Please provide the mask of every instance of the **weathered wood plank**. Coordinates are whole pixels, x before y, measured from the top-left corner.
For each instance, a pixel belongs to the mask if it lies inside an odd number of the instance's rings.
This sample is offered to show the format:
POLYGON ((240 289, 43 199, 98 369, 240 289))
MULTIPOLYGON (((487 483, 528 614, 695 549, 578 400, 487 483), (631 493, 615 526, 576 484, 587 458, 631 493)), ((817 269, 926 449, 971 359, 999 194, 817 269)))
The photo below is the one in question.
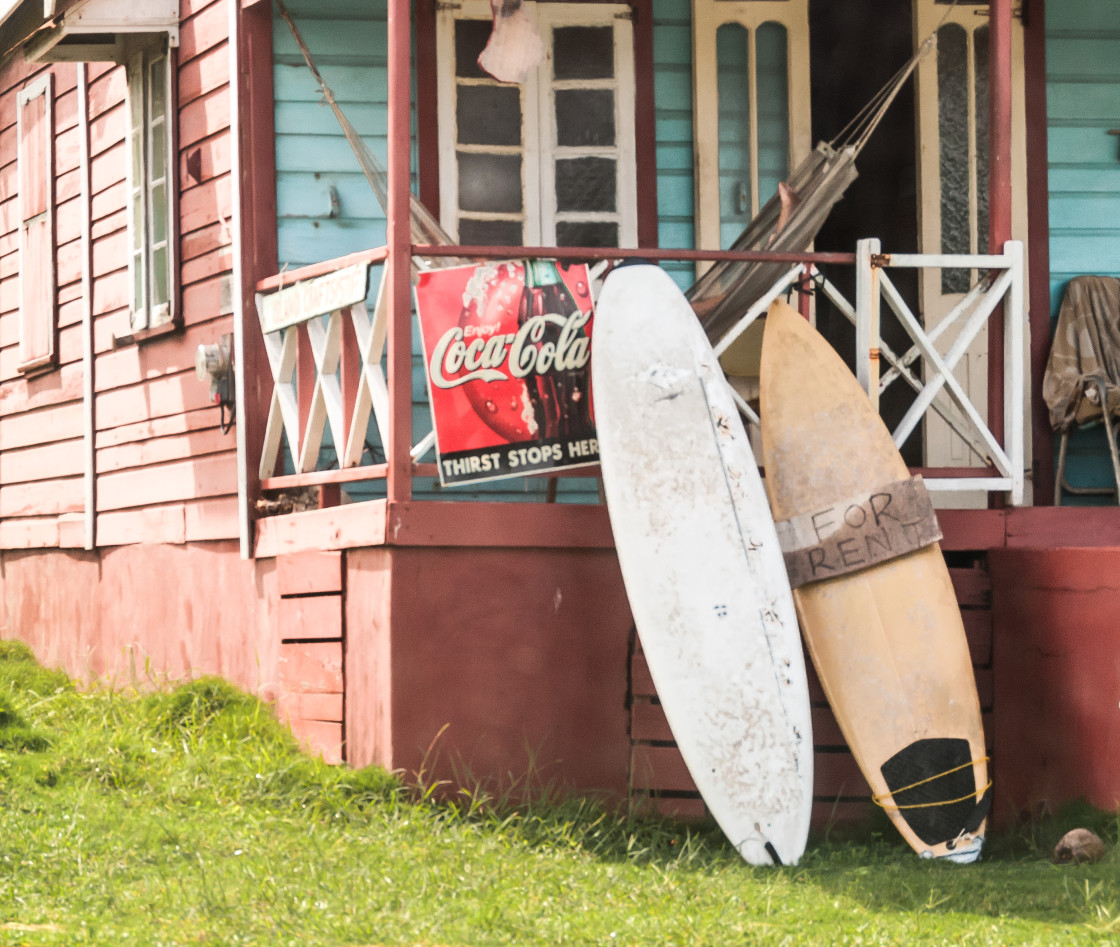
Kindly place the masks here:
MULTIPOLYGON (((127 186, 123 177, 118 177, 107 172, 102 174, 101 179, 102 188, 91 192, 91 220, 96 223, 108 218, 112 218, 125 211, 127 196, 127 186)), ((98 236, 111 229, 106 225, 98 236)))
POLYGON ((185 534, 187 542, 198 542, 220 540, 238 540, 240 519, 238 497, 234 495, 190 501, 185 504, 185 534))
POLYGON ((181 283, 184 287, 219 276, 232 271, 232 247, 226 246, 205 255, 182 261, 180 272, 181 283))
POLYGON ((229 219, 231 211, 231 187, 228 173, 219 177, 206 180, 196 186, 185 189, 180 196, 180 232, 190 232, 218 221, 229 219))
POLYGON ((224 35, 220 44, 211 47, 188 61, 182 63, 179 70, 178 79, 179 102, 181 107, 206 94, 229 85, 229 57, 228 44, 224 35))
POLYGON ((186 541, 184 504, 178 503, 126 511, 98 514, 96 529, 96 542, 99 547, 136 544, 162 544, 181 545, 186 541))
POLYGON ((99 513, 104 512, 200 498, 236 494, 236 456, 232 451, 138 469, 131 469, 98 476, 97 505, 99 513))
MULTIPOLYGON (((182 305, 184 320, 187 325, 206 322, 213 319, 222 310, 222 277, 220 276, 182 287, 182 305)), ((232 331, 232 325, 227 325, 226 331, 232 331)), ((223 318, 228 322, 229 316, 223 318)))
POLYGON ((631 791, 643 792, 678 791, 697 792, 697 788, 678 750, 674 747, 661 747, 638 745, 631 748, 631 791))
POLYGON ((232 496, 137 509, 112 511, 100 514, 97 521, 97 541, 99 546, 108 546, 138 544, 177 544, 221 540, 236 540, 238 533, 237 496, 232 496))
POLYGON ((228 228, 219 222, 210 224, 182 236, 181 243, 182 260, 188 261, 231 246, 228 228))
POLYGON ((76 549, 85 548, 86 536, 86 518, 84 512, 59 515, 57 519, 58 537, 58 544, 59 548, 76 549))
POLYGON ((1009 512, 1007 526, 1007 546, 1016 548, 1083 547, 1120 546, 1120 507, 1113 506, 1095 507, 1045 507, 1019 508, 1009 512))
MULTIPOLYGON (((215 342, 222 331, 230 331, 225 325, 212 323, 189 326, 180 338, 166 344, 151 346, 125 346, 98 356, 99 389, 126 387, 170 375, 177 375, 185 384, 190 383, 208 390, 207 386, 193 375, 185 376, 180 374, 187 360, 193 365, 194 352, 199 344, 215 342)), ((210 312, 211 318, 217 310, 210 312)))
POLYGON ((980 551, 1004 546, 1006 510, 938 510, 937 515, 943 534, 943 538, 940 545, 943 551, 980 551))
POLYGON ((183 21, 180 30, 180 63, 186 63, 203 53, 216 47, 225 45, 229 31, 228 13, 224 3, 213 3, 187 18, 180 17, 183 21))
POLYGON ((199 142, 192 147, 181 151, 179 162, 180 181, 182 186, 187 187, 229 173, 231 168, 230 135, 223 131, 208 139, 199 142))
POLYGON ((281 598, 277 608, 277 630, 282 642, 313 640, 341 640, 343 632, 341 595, 316 595, 281 598))
POLYGON ((314 693, 296 694, 280 693, 275 704, 278 717, 286 723, 289 719, 316 720, 340 723, 344 720, 344 695, 340 693, 314 693))
POLYGON ((493 545, 600 548, 614 548, 606 507, 602 505, 509 503, 423 501, 392 505, 389 511, 390 537, 395 545, 493 545))
POLYGON ((267 558, 304 551, 322 549, 333 550, 361 546, 383 545, 385 538, 385 500, 374 500, 360 503, 281 516, 265 517, 256 521, 256 540, 254 547, 258 557, 267 558))
POLYGON ((635 654, 631 661, 631 696, 649 698, 657 696, 656 689, 644 655, 635 654))
MULTIPOLYGON (((129 286, 127 269, 121 268, 111 273, 95 276, 92 288, 92 309, 95 320, 95 351, 100 353, 112 349, 112 337, 108 332, 106 321, 100 317, 111 317, 122 310, 127 308, 129 299, 129 286)), ((119 328, 122 332, 128 329, 128 321, 127 316, 119 328)))
POLYGON ((118 230, 92 241, 92 271, 95 276, 114 271, 127 264, 128 256, 128 239, 126 231, 118 230))
POLYGON ((69 479, 55 479, 8 485, 0 493, 0 517, 9 518, 39 516, 80 511, 84 509, 84 481, 81 477, 69 479))
POLYGON ((341 592, 343 587, 343 557, 340 551, 310 551, 296 554, 280 556, 277 560, 277 584, 279 593, 282 597, 341 592))
POLYGON ((180 113, 180 149, 186 149, 230 126, 229 98, 227 89, 221 88, 204 95, 185 106, 180 113))
POLYGON ((95 448, 100 451, 121 445, 208 429, 216 426, 217 418, 212 405, 208 405, 205 409, 164 417, 144 420, 136 423, 98 432, 95 437, 95 448))
MULTIPOLYGON (((97 241, 116 233, 125 233, 127 229, 127 210, 123 205, 117 209, 106 214, 100 218, 92 221, 90 229, 90 236, 93 241, 97 241)), ((123 198, 125 194, 124 186, 122 182, 118 195, 123 198)))
POLYGON ((978 568, 950 568, 949 573, 959 605, 963 607, 990 608, 991 604, 991 580, 987 570, 978 568))
POLYGON ((6 451, 80 436, 83 429, 84 416, 82 403, 68 403, 29 412, 8 414, 0 417, 0 443, 6 451))
POLYGON ((814 765, 813 798, 818 799, 832 799, 851 796, 870 797, 871 791, 854 758, 849 752, 815 753, 814 765))
POLYGON ((661 705, 646 699, 635 698, 631 707, 631 729, 630 736, 632 740, 643 741, 655 741, 660 742, 671 741, 675 739, 661 705))
POLYGON ((85 466, 85 458, 80 438, 41 445, 0 451, 0 486, 7 487, 13 484, 83 475, 85 466))
POLYGON ((146 420, 196 410, 210 405, 208 387, 196 380, 193 369, 188 373, 162 377, 146 382, 142 387, 134 385, 98 392, 97 423, 99 431, 146 420))
POLYGON ((962 619, 964 624, 972 661, 975 666, 986 667, 991 664, 992 654, 992 639, 993 629, 992 614, 991 610, 973 609, 962 609, 962 619))
POLYGON ((21 549, 57 547, 59 543, 58 521, 55 516, 19 519, 5 518, 0 520, 0 549, 21 549))
POLYGON ((168 462, 200 457, 236 450, 233 431, 223 434, 217 425, 218 414, 215 408, 212 420, 214 426, 181 434, 158 437, 144 441, 127 443, 96 451, 98 474, 109 474, 117 471, 147 467, 168 462))
POLYGON ((280 643, 278 662, 278 679, 282 691, 289 693, 343 693, 343 651, 341 641, 325 642, 280 643))
POLYGON ((638 814, 655 815, 683 822, 692 822, 707 818, 708 811, 701 797, 697 794, 684 796, 666 796, 652 795, 645 797, 635 797, 631 801, 633 811, 638 814))
POLYGON ((324 762, 331 764, 340 764, 344 761, 342 724, 322 721, 293 718, 289 723, 292 734, 308 753, 322 758, 324 762))
MULTIPOLYGON (((120 187, 123 195, 127 172, 127 152, 122 138, 100 154, 92 157, 90 165, 92 203, 92 214, 95 220, 106 212, 101 205, 107 200, 106 195, 113 187, 120 187)), ((123 202, 116 197, 111 210, 117 209, 123 202)))
POLYGON ((64 365, 58 371, 31 378, 19 377, 4 381, 0 386, 0 415, 7 415, 80 400, 83 395, 81 365, 64 365))
POLYGON ((838 801, 834 799, 815 801, 812 807, 810 821, 811 826, 816 829, 822 829, 831 826, 851 825, 865 822, 872 817, 877 808, 869 799, 865 801, 838 801))
POLYGON ((89 86, 89 107, 92 126, 107 113, 123 105, 127 95, 127 83, 125 67, 118 65, 113 65, 100 75, 90 79, 89 86))

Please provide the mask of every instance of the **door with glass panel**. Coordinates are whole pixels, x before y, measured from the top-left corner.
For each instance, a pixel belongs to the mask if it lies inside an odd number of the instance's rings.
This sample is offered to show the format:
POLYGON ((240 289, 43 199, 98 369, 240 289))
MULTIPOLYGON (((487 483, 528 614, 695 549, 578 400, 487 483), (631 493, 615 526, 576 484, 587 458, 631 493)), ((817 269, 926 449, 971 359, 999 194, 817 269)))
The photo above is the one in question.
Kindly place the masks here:
POLYGON ((693 95, 696 166, 696 238, 698 248, 724 249, 731 245, 796 164, 811 150, 808 0, 693 0, 693 95))
POLYGON ((591 3, 524 3, 525 12, 535 21, 546 51, 540 64, 521 85, 496 82, 476 62, 491 32, 490 3, 471 1, 440 5, 437 24, 441 224, 464 245, 535 246, 636 246, 636 176, 634 146, 634 92, 632 28, 627 6, 591 3))
MULTIPOLYGON (((797 164, 809 154, 812 146, 811 129, 808 0, 692 0, 693 96, 696 247, 704 249, 726 249, 732 244, 797 164)), ((720 359, 736 390, 750 401, 756 397, 763 322, 755 322, 720 359)), ((707 268, 699 264, 697 276, 707 268)))
MULTIPOLYGON (((920 248, 925 253, 988 253, 989 207, 989 30, 987 5, 961 0, 952 8, 945 0, 915 0, 915 43, 920 43, 936 28, 938 45, 920 64, 917 77, 917 97, 920 248)), ((1023 241, 1026 235, 1025 137, 1023 79, 1023 42, 1021 21, 1014 17, 1012 30, 1013 110, 1012 147, 1012 236, 1023 241)), ((927 330, 937 325, 976 281, 977 272, 963 269, 921 270, 921 308, 927 330)), ((937 414, 927 414, 925 425, 925 463, 930 466, 982 466, 983 462, 937 414)), ((983 417, 987 415, 987 333, 981 330, 954 372, 983 417)), ((954 505, 981 505, 987 498, 979 494, 954 501, 954 505)), ((946 337, 956 337, 954 328, 946 337)))

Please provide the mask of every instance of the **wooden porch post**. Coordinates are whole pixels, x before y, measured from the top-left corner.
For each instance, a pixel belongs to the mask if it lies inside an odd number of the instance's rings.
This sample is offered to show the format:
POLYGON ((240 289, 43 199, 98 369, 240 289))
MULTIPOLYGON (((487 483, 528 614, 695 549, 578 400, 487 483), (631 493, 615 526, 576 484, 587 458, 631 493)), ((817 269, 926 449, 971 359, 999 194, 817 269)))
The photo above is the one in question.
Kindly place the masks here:
MULTIPOLYGON (((989 80, 990 96, 989 137, 989 253, 1001 253, 1005 242, 1011 238, 1012 205, 1011 186, 1011 123, 1012 115, 1011 0, 992 0, 990 7, 990 28, 989 80)), ((988 422, 992 434, 1002 443, 1004 436, 1004 331, 1002 314, 1007 308, 1001 306, 1001 313, 989 320, 988 375, 988 422)))
POLYGON ((1042 385, 1051 342, 1050 330, 1048 149, 1047 138, 1045 0, 1030 0, 1029 15, 1024 21, 1025 59, 1024 74, 1026 105, 1028 242, 1027 257, 1029 261, 1028 302, 1030 317, 1030 411, 1032 438, 1034 505, 1052 505, 1054 494, 1054 439, 1046 403, 1042 397, 1042 385))
POLYGON ((411 348, 410 127, 410 0, 388 0, 388 96, 388 196, 387 221, 389 322, 387 344, 387 357, 390 418, 387 451, 387 494, 390 502, 406 502, 411 499, 411 348))

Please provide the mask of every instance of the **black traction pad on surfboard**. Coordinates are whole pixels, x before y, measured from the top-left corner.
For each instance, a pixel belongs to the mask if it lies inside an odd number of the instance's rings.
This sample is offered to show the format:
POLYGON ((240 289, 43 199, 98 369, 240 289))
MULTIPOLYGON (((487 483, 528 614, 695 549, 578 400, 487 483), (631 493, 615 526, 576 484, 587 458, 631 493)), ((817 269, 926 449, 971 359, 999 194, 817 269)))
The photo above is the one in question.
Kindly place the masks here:
POLYGON ((881 771, 900 814, 913 831, 924 843, 932 845, 955 839, 961 831, 975 832, 987 811, 990 801, 987 794, 978 801, 970 743, 966 740, 954 738, 922 739, 910 744, 881 765, 881 771))

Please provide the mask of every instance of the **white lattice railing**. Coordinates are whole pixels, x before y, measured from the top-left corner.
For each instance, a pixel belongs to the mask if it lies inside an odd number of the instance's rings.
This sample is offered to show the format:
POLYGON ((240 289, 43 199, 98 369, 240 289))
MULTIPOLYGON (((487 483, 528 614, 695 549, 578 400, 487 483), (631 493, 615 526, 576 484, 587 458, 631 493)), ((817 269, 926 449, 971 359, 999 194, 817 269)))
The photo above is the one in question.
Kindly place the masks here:
MULTIPOLYGON (((286 443, 297 477, 316 472, 327 431, 333 443, 338 467, 328 479, 339 481, 378 476, 377 464, 363 463, 371 416, 382 435, 389 430, 390 403, 382 361, 386 345, 388 317, 382 268, 377 267, 382 277, 372 314, 366 304, 371 270, 384 256, 375 252, 359 262, 339 261, 339 268, 303 279, 294 273, 291 283, 257 293, 256 304, 272 378, 272 388, 259 471, 262 481, 274 478, 282 447, 286 443), (300 346, 305 342, 309 356, 300 370, 300 346)), ((411 452, 418 459, 434 442, 429 434, 411 452)))
MULTIPOLYGON (((895 444, 901 446, 928 412, 937 413, 976 457, 994 470, 986 476, 945 476, 926 477, 930 490, 1005 492, 1011 505, 1023 504, 1025 479, 1025 434, 1024 383, 1026 369, 1023 247, 1019 241, 1008 241, 1002 254, 970 255, 922 254, 881 254, 878 239, 859 241, 856 257, 856 301, 854 305, 812 265, 794 265, 715 346, 721 355, 769 306, 808 274, 821 291, 856 328, 855 374, 875 405, 888 386, 901 379, 916 392, 915 399, 892 433, 895 444), (996 438, 985 418, 953 371, 1002 302, 1004 324, 1003 439, 996 438), (971 269, 979 272, 978 281, 936 326, 927 331, 894 285, 887 272, 891 268, 971 269), (900 356, 880 338, 880 301, 885 300, 913 344, 900 356), (884 374, 879 371, 882 360, 890 367, 884 374), (924 363, 924 372, 916 371, 919 360, 924 363)), ((747 403, 737 395, 741 411, 755 424, 760 420, 747 403)))
MULTIPOLYGON (((936 413, 991 472, 962 468, 958 476, 926 475, 930 490, 1002 492, 1014 506, 1024 502, 1024 426, 1025 328, 1023 246, 1015 240, 1007 243, 1002 254, 973 255, 881 254, 877 239, 859 242, 856 257, 856 301, 854 305, 810 262, 794 264, 715 347, 720 355, 779 297, 791 292, 807 276, 856 328, 855 372, 874 403, 889 386, 901 380, 916 392, 913 403, 891 434, 900 447, 927 413, 936 413), (1002 438, 997 438, 953 370, 1002 302, 1004 325, 1004 409, 1002 438), (978 281, 937 325, 927 331, 890 279, 889 270, 901 268, 960 268, 978 271, 978 281), (880 339, 879 312, 884 299, 913 343, 899 355, 880 339)), ((383 249, 315 266, 304 279, 299 272, 267 280, 257 295, 257 307, 273 379, 259 473, 262 482, 325 483, 384 477, 385 465, 363 459, 371 415, 383 436, 388 430, 391 409, 382 363, 389 319, 383 291, 378 292, 372 314, 366 304, 371 267, 382 273, 383 249), (335 447, 338 470, 316 469, 327 431, 335 447), (294 466, 295 474, 280 478, 274 474, 285 442, 294 466)), ((410 451, 414 463, 432 448, 435 436, 427 434, 410 451)), ((737 395, 742 412, 757 424, 759 419, 747 403, 737 395)))

